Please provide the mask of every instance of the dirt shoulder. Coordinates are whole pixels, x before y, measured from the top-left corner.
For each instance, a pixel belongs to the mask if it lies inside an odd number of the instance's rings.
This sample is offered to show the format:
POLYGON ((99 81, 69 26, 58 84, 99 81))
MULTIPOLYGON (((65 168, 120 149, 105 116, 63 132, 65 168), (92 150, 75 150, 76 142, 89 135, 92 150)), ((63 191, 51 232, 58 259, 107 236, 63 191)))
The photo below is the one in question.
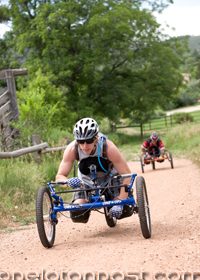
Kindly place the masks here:
POLYGON ((191 161, 184 159, 175 159, 174 164, 175 168, 171 169, 169 162, 159 163, 156 164, 156 170, 152 171, 151 166, 145 166, 145 173, 142 175, 139 162, 129 162, 130 166, 133 171, 144 176, 147 185, 152 221, 152 229, 153 233, 151 239, 144 239, 141 233, 138 216, 137 215, 118 221, 117 228, 109 228, 106 224, 104 216, 96 212, 92 212, 89 222, 86 224, 73 224, 70 219, 64 218, 58 223, 55 244, 53 248, 49 249, 45 249, 40 242, 35 224, 10 233, 0 233, 0 270, 9 273, 19 272, 19 279, 21 279, 20 273, 34 272, 38 274, 41 280, 53 278, 57 280, 59 273, 77 272, 81 274, 74 279, 85 273, 89 272, 94 273, 102 272, 106 273, 104 279, 108 279, 107 275, 111 275, 113 271, 121 272, 118 278, 123 278, 122 275, 135 272, 157 273, 158 272, 199 272, 200 262, 200 221, 199 217, 200 209, 200 170, 191 161), (58 273, 50 277, 52 271, 58 273), (42 275, 42 271, 46 274, 45 278, 42 275))

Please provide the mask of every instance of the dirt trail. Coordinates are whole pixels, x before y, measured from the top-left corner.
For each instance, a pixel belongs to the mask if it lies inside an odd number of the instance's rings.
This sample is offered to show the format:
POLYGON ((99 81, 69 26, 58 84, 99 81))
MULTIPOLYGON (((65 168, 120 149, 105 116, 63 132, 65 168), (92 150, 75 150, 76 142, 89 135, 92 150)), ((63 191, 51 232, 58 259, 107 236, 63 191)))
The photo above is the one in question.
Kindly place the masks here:
MULTIPOLYGON (((137 215, 118 221, 117 228, 109 228, 106 224, 104 216, 93 211, 87 224, 73 224, 70 219, 64 219, 58 223, 55 244, 54 248, 46 249, 40 244, 35 224, 10 233, 0 233, 0 271, 4 271, 10 273, 16 272, 25 273, 30 272, 41 273, 43 269, 47 273, 54 271, 58 273, 72 271, 80 273, 93 272, 104 272, 110 273, 114 271, 125 273, 136 272, 146 272, 150 273, 163 272, 195 272, 200 271, 200 220, 199 216, 200 210, 200 171, 191 161, 183 159, 174 159, 175 168, 171 170, 169 162, 157 163, 156 170, 152 171, 151 166, 145 166, 145 173, 142 174, 145 178, 148 190, 152 222, 152 238, 147 240, 143 238, 140 230, 139 220, 137 215)), ((130 162, 131 169, 141 175, 141 171, 139 162, 130 162)), ((58 279, 54 277, 47 276, 43 279, 58 279)), ((123 279, 123 277, 117 277, 123 279)))

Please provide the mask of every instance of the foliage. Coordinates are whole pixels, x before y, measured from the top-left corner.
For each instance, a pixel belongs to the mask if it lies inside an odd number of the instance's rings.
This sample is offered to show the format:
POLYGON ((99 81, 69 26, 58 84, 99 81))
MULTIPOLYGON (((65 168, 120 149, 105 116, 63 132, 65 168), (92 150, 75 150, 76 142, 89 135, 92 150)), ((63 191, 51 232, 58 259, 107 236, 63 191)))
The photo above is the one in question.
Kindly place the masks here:
POLYGON ((193 60, 192 66, 194 67, 195 71, 193 71, 195 79, 196 78, 199 82, 200 78, 200 49, 199 51, 195 50, 197 51, 194 51, 192 56, 193 60))
POLYGON ((0 194, 3 199, 3 202, 0 206, 0 212, 2 219, 0 227, 7 226, 12 222, 29 223, 34 221, 35 217, 35 198, 36 190, 41 186, 45 185, 48 181, 55 180, 55 176, 58 168, 59 163, 62 157, 62 152, 51 154, 47 154, 43 155, 41 164, 39 165, 32 160, 31 156, 24 156, 20 158, 13 159, 9 159, 1 160, 0 163, 1 174, 0 181, 0 194), (4 219, 7 222, 4 225, 4 219))
POLYGON ((177 108, 196 104, 197 102, 200 98, 200 82, 195 80, 192 80, 192 81, 188 83, 186 87, 181 90, 178 96, 176 101, 175 102, 177 108))
POLYGON ((133 97, 134 99, 133 105, 132 118, 134 122, 142 123, 148 120, 154 113, 158 108, 166 108, 166 104, 177 95, 179 88, 182 82, 182 78, 178 69, 181 62, 178 54, 182 49, 182 45, 175 39, 167 41, 153 44, 152 48, 147 52, 145 52, 146 56, 144 68, 140 75, 132 82, 138 85, 137 92, 133 97))
POLYGON ((53 85, 51 75, 44 76, 41 72, 41 70, 38 70, 35 79, 31 80, 22 90, 18 92, 18 98, 20 115, 18 121, 14 124, 20 131, 22 140, 27 143, 28 138, 33 134, 39 134, 41 138, 46 140, 50 139, 51 131, 54 130, 55 132, 55 127, 60 128, 65 125, 69 124, 70 118, 67 120, 63 112, 64 106, 64 99, 60 90, 53 85))
POLYGON ((9 16, 9 10, 7 6, 5 5, 0 5, 0 23, 6 22, 9 21, 10 17, 9 16))
POLYGON ((13 39, 14 34, 13 36, 12 32, 8 32, 4 35, 4 39, 0 39, 0 69, 5 69, 20 68, 20 67, 22 60, 22 56, 17 53, 15 43, 13 39))
POLYGON ((22 160, 11 160, 7 161, 1 160, 0 163, 1 172, 0 183, 0 192, 4 202, 0 208, 1 216, 3 217, 2 222, 5 218, 10 221, 16 221, 16 216, 22 216, 26 211, 26 217, 30 216, 30 212, 34 209, 35 190, 42 182, 42 177, 36 165, 32 164, 27 164, 27 162, 22 160))
POLYGON ((200 52, 200 36, 190 36, 189 39, 189 47, 192 53, 193 52, 195 51, 195 50, 199 52, 200 52))
POLYGON ((173 128, 170 128, 164 136, 167 147, 169 147, 170 150, 174 151, 176 155, 182 156, 186 156, 186 157, 198 162, 200 165, 199 155, 198 157, 198 161, 196 157, 192 156, 200 153, 200 146, 199 139, 200 127, 198 123, 187 123, 187 122, 182 124, 174 126, 173 128), (176 141, 173 140, 176 139, 176 141))
POLYGON ((175 122, 175 123, 180 124, 187 122, 193 122, 193 118, 190 114, 186 113, 177 113, 175 114, 174 114, 173 118, 175 122))
POLYGON ((37 1, 29 0, 25 2, 20 2, 16 0, 10 0, 10 13, 12 21, 12 35, 10 40, 19 57, 18 61, 29 69, 30 79, 35 79, 35 74, 38 69, 42 69, 42 73, 53 73, 52 83, 61 90, 65 98, 63 106, 66 110, 65 117, 74 121, 87 115, 100 119, 106 116, 111 122, 116 122, 122 117, 131 117, 136 120, 147 119, 154 109, 166 103, 176 92, 181 80, 178 71, 180 61, 179 57, 182 52, 181 48, 177 43, 170 41, 164 41, 158 29, 159 25, 151 14, 151 10, 160 9, 172 1, 142 1, 149 3, 149 10, 143 8, 144 3, 140 1, 119 1, 115 0, 107 1, 84 0, 78 1, 37 1))

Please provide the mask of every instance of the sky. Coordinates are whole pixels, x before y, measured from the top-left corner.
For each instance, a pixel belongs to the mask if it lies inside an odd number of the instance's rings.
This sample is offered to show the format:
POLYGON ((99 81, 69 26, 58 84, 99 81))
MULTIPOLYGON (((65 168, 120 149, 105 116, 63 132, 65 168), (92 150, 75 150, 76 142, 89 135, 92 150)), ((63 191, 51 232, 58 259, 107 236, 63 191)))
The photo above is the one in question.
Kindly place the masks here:
POLYGON ((158 23, 160 23, 164 29, 164 33, 165 33, 171 36, 175 36, 190 35, 199 36, 200 34, 200 0, 174 0, 174 4, 170 4, 162 13, 163 14, 155 14, 158 23), (168 28, 166 27, 167 23, 170 27, 168 28))
MULTIPOLYGON (((162 13, 163 14, 154 14, 157 20, 157 22, 161 24, 163 31, 163 33, 167 34, 170 36, 175 36, 192 35, 196 36, 200 35, 200 0, 174 0, 174 4, 170 4, 162 13), (168 24, 170 27, 166 27, 168 24)), ((5 31, 9 30, 9 26, 4 25, 0 23, 0 38, 3 38, 2 37, 5 32, 5 31)))

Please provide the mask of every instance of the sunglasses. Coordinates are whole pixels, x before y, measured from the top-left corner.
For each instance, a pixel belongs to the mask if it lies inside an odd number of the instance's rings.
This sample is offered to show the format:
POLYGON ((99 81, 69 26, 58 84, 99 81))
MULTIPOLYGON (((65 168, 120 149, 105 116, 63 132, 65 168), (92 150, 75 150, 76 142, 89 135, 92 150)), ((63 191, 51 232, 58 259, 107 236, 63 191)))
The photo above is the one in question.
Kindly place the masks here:
POLYGON ((92 144, 94 142, 95 138, 90 138, 92 139, 81 140, 77 140, 77 143, 80 144, 84 144, 84 143, 88 144, 92 144))

